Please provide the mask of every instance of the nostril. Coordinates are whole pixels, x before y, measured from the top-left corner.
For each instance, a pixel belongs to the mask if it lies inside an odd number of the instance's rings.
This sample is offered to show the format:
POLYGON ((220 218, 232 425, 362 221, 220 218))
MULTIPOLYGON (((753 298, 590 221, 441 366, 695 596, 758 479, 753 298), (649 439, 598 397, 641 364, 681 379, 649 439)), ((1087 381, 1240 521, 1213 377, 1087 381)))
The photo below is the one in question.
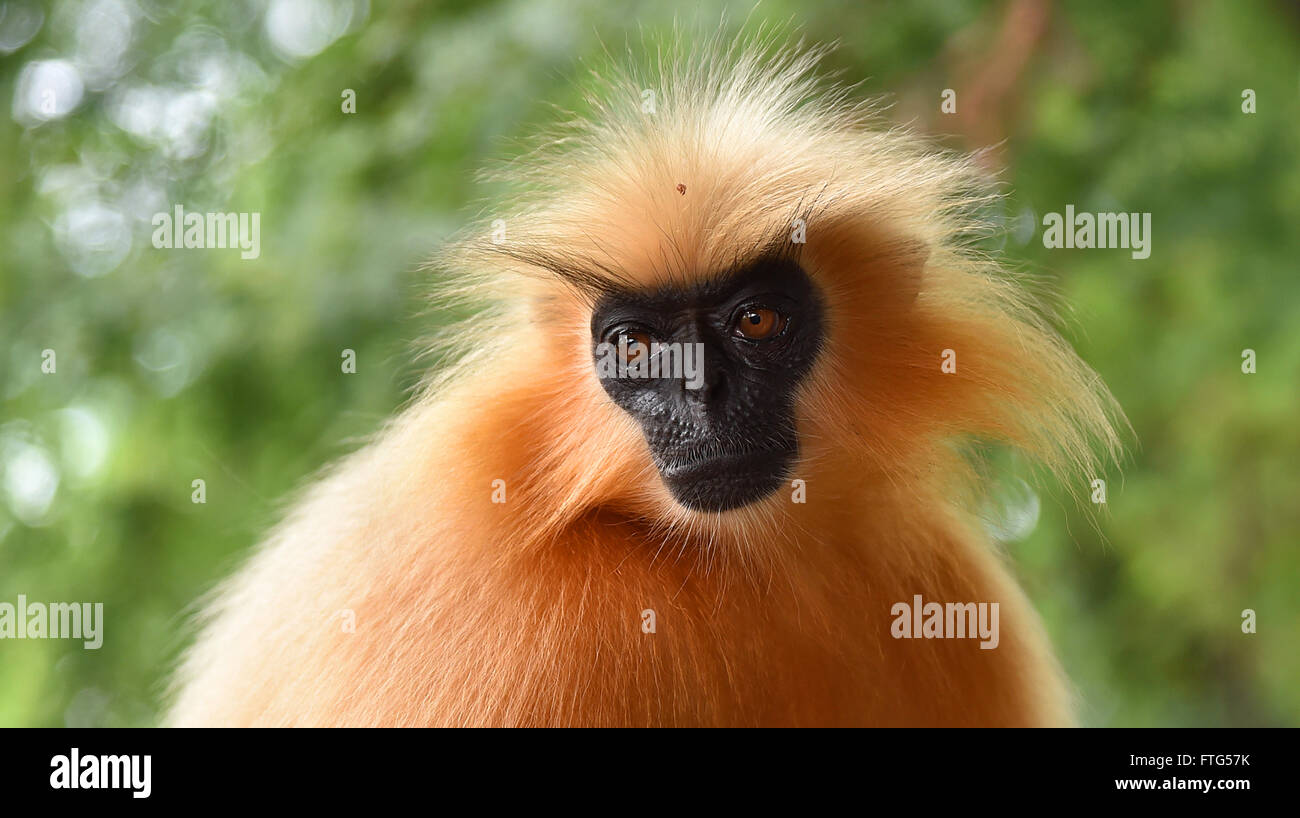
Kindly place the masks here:
POLYGON ((726 379, 720 371, 711 371, 701 365, 701 369, 682 379, 682 391, 689 402, 699 404, 718 403, 725 400, 727 391, 726 379))
POLYGON ((713 401, 723 397, 721 390, 725 385, 720 367, 708 365, 717 361, 717 357, 706 355, 706 345, 700 338, 700 333, 697 328, 683 343, 681 352, 682 371, 681 387, 688 399, 695 401, 713 401))
POLYGON ((725 378, 720 375, 716 377, 710 378, 706 376, 700 391, 705 393, 705 398, 708 402, 717 404, 726 400, 727 396, 727 384, 725 378))

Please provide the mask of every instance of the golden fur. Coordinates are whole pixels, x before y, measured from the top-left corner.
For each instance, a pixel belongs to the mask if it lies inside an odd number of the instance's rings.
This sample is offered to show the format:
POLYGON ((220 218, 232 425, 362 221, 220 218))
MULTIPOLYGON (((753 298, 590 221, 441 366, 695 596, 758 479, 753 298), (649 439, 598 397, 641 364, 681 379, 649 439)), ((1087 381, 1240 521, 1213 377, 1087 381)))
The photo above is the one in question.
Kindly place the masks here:
POLYGON ((1043 725, 1071 723, 1070 696, 1035 613, 991 546, 972 510, 979 485, 962 441, 991 438, 1018 447, 1077 485, 1116 450, 1113 403, 1097 378, 1049 327, 1021 286, 966 245, 979 224, 969 214, 988 196, 971 161, 932 150, 907 133, 882 129, 868 108, 814 77, 819 52, 749 41, 725 48, 715 42, 597 82, 589 112, 500 174, 520 187, 517 196, 439 258, 443 294, 480 301, 474 324, 454 331, 464 354, 376 439, 315 483, 244 569, 216 593, 182 667, 169 723, 180 725, 1043 725), (790 478, 806 480, 807 502, 792 504, 789 489, 740 510, 707 515, 677 506, 657 475, 639 429, 602 391, 591 362, 590 304, 611 286, 641 287, 718 275, 773 247, 795 255, 824 294, 829 339, 798 400, 800 458, 790 478), (969 639, 893 639, 891 607, 916 595, 940 602, 1000 602, 1001 643, 992 651, 969 639), (790 243, 795 218, 806 221, 807 244, 790 243), (939 370, 944 349, 957 352, 956 374, 939 370), (644 609, 657 612, 657 633, 642 633, 644 609), (490 221, 505 219, 505 242, 492 242, 490 221), (505 480, 506 503, 491 502, 495 479, 505 480), (642 89, 654 90, 654 113, 642 111, 642 89), (355 633, 342 627, 343 611, 355 612, 355 633))

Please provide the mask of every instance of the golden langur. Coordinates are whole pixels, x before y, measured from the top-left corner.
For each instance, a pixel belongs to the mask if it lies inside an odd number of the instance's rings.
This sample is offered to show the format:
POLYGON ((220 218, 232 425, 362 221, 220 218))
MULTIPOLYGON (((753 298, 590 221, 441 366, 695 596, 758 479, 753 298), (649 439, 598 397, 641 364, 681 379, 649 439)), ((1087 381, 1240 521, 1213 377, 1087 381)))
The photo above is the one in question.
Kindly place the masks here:
POLYGON ((816 78, 817 51, 712 44, 673 58, 661 55, 655 70, 614 72, 591 90, 590 112, 504 171, 519 192, 432 264, 442 294, 477 302, 475 319, 450 334, 461 355, 373 440, 311 486, 246 565, 207 601, 197 640, 180 665, 168 722, 177 725, 587 725, 1058 725, 1072 723, 1071 695, 1037 617, 974 513, 981 481, 964 441, 998 440, 1078 483, 1115 454, 1118 411, 1102 383, 1055 332, 1023 288, 968 243, 988 190, 970 159, 933 150, 905 132, 880 127, 868 107, 816 78), (996 647, 971 638, 899 638, 896 605, 924 602, 999 604, 996 647), (682 370, 643 377, 652 357, 682 370))

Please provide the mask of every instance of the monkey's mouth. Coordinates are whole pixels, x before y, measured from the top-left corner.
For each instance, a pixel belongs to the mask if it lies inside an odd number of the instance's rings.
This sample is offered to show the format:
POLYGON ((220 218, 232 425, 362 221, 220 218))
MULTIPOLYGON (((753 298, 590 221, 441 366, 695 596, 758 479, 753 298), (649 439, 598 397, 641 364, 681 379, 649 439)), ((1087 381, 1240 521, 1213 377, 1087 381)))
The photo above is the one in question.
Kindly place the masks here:
POLYGON ((718 454, 703 458, 678 459, 656 463, 662 478, 677 502, 691 510, 714 512, 727 511, 756 502, 772 494, 782 483, 797 453, 797 447, 791 445, 777 448, 718 454))

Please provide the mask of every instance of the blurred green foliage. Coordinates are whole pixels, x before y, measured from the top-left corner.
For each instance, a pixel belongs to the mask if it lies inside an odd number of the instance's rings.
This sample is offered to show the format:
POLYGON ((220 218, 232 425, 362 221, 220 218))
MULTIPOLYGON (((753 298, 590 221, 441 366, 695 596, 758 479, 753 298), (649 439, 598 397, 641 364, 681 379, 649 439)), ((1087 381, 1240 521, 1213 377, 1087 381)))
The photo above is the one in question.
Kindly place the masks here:
MULTIPOLYGON (((410 343, 430 330, 419 262, 474 209, 476 169, 578 99, 584 61, 672 26, 669 4, 580 0, 368 4, 363 0, 79 0, 0 3, 0 127, 0 601, 103 601, 107 621, 100 651, 66 640, 0 641, 0 725, 148 725, 157 722, 160 689, 184 639, 188 605, 247 554, 291 490, 380 425, 421 376, 410 343), (176 202, 191 210, 260 212, 261 257, 242 261, 237 250, 154 250, 149 218, 176 202), (357 351, 358 374, 340 375, 342 349, 357 351), (356 90, 356 114, 341 112, 342 89, 356 90), (191 503, 194 479, 206 480, 206 504, 191 503), (57 372, 41 372, 44 349, 56 351, 57 372)), ((1112 387, 1137 433, 1124 473, 1111 474, 1107 508, 1094 525, 1057 487, 1042 487, 1040 518, 1024 511, 1041 500, 1009 477, 993 494, 1019 522, 1008 548, 1082 697, 1087 725, 1300 725, 1300 437, 1296 379, 1300 376, 1300 20, 1292 3, 1075 1, 1058 5, 994 117, 1007 186, 1001 247, 1012 264, 1045 277, 1072 311, 1065 332, 1112 387), (1041 216, 1073 204, 1081 210, 1153 213, 1152 257, 1134 261, 1126 250, 1045 250, 1041 216), (1242 349, 1257 351, 1258 373, 1241 373, 1242 349), (1241 611, 1257 611, 1258 634, 1242 634, 1241 611), (1242 113, 1242 89, 1254 89, 1258 113, 1242 113)), ((974 66, 996 57, 1007 4, 959 0, 889 4, 777 2, 700 5, 684 20, 792 23, 810 42, 840 41, 827 66, 896 103, 892 113, 960 148, 981 148, 938 111, 942 89, 955 88, 961 108, 974 66)))

